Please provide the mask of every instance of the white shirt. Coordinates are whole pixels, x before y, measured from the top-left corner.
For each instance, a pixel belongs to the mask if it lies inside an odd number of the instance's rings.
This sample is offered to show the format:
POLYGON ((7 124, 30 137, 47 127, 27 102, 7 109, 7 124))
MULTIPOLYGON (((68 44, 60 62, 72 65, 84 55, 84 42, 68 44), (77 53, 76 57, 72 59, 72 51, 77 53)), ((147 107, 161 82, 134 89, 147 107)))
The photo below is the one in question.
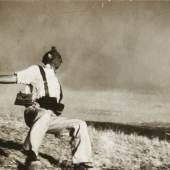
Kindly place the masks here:
MULTIPOLYGON (((40 98, 44 96, 45 96, 45 92, 43 79, 38 66, 36 65, 32 65, 26 69, 16 72, 17 78, 17 83, 22 84, 23 84, 27 85, 25 89, 27 94, 28 93, 30 92, 30 86, 28 85, 32 85, 33 89, 32 91, 33 95, 33 98, 36 99, 40 98)), ((60 98, 60 95, 61 91, 59 82, 57 77, 56 74, 52 68, 49 64, 48 64, 43 67, 43 68, 45 72, 46 76, 49 93, 49 96, 52 97, 56 97, 58 102, 59 102, 60 98)))

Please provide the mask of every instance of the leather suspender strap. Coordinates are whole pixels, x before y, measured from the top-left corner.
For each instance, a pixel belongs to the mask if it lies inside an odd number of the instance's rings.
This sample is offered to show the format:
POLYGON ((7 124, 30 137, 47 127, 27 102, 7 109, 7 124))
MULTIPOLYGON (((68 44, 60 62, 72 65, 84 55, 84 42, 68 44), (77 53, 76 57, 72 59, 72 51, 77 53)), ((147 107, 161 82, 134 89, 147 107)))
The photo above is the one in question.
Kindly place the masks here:
POLYGON ((49 98, 49 91, 47 81, 45 72, 42 66, 38 65, 39 67, 39 69, 43 79, 45 92, 45 96, 48 96, 49 98))
POLYGON ((59 103, 60 103, 63 97, 63 94, 61 84, 60 87, 60 96, 59 103))

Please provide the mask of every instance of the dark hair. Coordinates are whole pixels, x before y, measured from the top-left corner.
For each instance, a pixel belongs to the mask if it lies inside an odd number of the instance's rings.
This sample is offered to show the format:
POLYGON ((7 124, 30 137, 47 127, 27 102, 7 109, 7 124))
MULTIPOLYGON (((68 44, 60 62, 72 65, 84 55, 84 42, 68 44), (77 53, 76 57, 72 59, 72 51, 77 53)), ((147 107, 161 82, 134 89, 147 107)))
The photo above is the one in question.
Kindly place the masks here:
POLYGON ((53 60, 57 58, 61 60, 62 63, 62 59, 60 54, 57 50, 56 47, 52 46, 50 50, 44 54, 43 59, 42 57, 42 61, 44 64, 48 64, 52 63, 53 60))

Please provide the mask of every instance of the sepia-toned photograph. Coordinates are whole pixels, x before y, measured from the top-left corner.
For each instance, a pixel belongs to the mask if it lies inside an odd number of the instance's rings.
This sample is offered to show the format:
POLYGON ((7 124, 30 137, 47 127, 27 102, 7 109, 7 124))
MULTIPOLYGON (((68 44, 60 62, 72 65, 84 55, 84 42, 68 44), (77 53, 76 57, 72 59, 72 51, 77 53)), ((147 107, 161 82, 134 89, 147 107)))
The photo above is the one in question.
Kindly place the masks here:
POLYGON ((0 170, 170 170, 170 5, 170 1, 148 0, 0 0, 0 170))

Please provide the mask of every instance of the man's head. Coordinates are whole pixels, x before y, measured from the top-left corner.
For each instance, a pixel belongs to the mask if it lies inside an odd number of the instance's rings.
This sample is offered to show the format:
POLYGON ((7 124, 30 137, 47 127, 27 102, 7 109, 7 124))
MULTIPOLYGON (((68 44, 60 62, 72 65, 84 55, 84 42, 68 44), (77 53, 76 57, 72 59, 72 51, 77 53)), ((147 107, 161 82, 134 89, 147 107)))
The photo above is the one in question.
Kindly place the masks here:
POLYGON ((42 59, 42 61, 46 66, 46 64, 50 64, 55 70, 58 69, 62 62, 62 59, 60 54, 57 50, 56 47, 53 46, 49 51, 45 53, 42 59))

